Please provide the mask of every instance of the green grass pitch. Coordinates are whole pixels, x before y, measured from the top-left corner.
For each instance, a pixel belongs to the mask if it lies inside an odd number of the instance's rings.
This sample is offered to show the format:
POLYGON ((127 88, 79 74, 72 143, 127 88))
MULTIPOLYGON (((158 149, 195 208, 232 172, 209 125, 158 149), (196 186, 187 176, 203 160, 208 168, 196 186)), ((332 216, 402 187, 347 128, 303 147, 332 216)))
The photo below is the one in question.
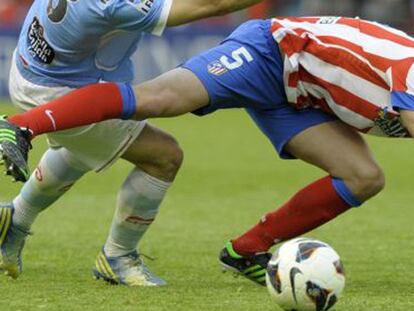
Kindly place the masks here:
MULTIPOLYGON (((72 310, 213 311, 217 310, 258 311, 276 310, 265 289, 242 279, 221 273, 217 261, 217 255, 226 240, 239 234, 252 225, 267 211, 277 207, 302 186, 325 174, 299 161, 280 161, 268 141, 255 127, 243 111, 229 111, 202 118, 191 116, 152 122, 172 133, 178 138, 186 154, 184 165, 162 208, 160 215, 141 245, 141 251, 158 259, 146 263, 170 284, 164 288, 130 288, 110 286, 92 279, 90 270, 97 254, 106 237, 114 209, 116 193, 130 168, 128 164, 120 162, 100 176, 92 173, 80 182, 61 200, 39 218, 33 229, 34 234, 28 241, 24 254, 24 274, 16 281, 0 278, 0 310, 60 310, 72 310)), ((344 296, 335 309, 339 311, 383 311, 414 310, 414 232, 413 228, 414 212, 414 145, 412 141, 392 140, 370 138, 370 144, 387 175, 387 186, 384 192, 360 208, 307 235, 330 243, 342 256, 347 272, 347 286, 344 296)), ((8 179, 0 177, 0 200, 9 201, 19 190, 20 185, 12 185, 8 179)), ((32 169, 46 147, 43 138, 37 140, 30 159, 32 169)), ((10 106, 0 105, 1 112, 11 112, 10 106)))

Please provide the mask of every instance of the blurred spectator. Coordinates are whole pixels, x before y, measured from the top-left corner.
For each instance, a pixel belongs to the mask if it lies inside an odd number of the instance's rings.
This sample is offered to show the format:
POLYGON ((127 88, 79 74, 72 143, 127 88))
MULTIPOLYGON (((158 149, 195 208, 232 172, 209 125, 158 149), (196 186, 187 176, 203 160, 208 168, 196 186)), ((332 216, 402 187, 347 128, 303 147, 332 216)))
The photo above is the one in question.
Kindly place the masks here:
POLYGON ((0 27, 5 27, 9 28, 16 27, 20 26, 29 7, 33 0, 0 0, 0 27))
POLYGON ((301 1, 299 0, 267 0, 255 6, 248 10, 249 18, 260 18, 276 16, 280 16, 297 15, 298 13, 301 1))
POLYGON ((365 19, 376 21, 388 24, 407 31, 414 34, 413 20, 414 14, 414 0, 322 0, 269 0, 248 10, 248 17, 255 18, 276 16, 309 15, 327 15, 348 16, 353 17, 358 16, 365 19))
POLYGON ((389 24, 401 29, 405 29, 412 33, 412 20, 410 12, 410 0, 337 0, 302 0, 299 9, 301 15, 329 15, 352 16, 350 17, 358 16, 365 19, 377 21, 384 23, 389 24))

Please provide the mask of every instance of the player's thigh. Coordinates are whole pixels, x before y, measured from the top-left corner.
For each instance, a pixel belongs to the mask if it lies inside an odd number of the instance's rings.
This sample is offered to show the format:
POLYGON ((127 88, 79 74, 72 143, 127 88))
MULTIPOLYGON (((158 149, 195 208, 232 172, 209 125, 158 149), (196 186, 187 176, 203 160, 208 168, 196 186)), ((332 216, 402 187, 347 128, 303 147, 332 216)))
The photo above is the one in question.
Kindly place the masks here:
POLYGON ((333 176, 343 179, 351 189, 353 193, 363 200, 369 198, 383 188, 384 180, 382 170, 376 162, 370 149, 360 134, 355 130, 340 121, 334 121, 321 124, 311 127, 300 133, 291 139, 286 145, 285 150, 296 157, 321 168, 333 176))
POLYGON ((353 193, 362 201, 372 196, 382 189, 384 182, 382 171, 374 159, 370 150, 360 134, 350 127, 339 121, 336 117, 315 109, 307 109, 298 111, 286 104, 276 109, 261 111, 249 109, 249 114, 261 130, 270 140, 281 157, 285 159, 299 158, 328 172, 332 176, 343 179, 353 193))
POLYGON ((169 117, 178 116, 198 109, 208 104, 209 97, 204 86, 198 78, 191 71, 181 68, 176 68, 152 80, 145 82, 134 87, 134 91, 138 100, 137 109, 135 115, 135 119, 139 120, 143 120, 151 118, 169 117))
POLYGON ((134 142, 133 142, 121 157, 139 167, 152 176, 168 181, 172 181, 181 165, 183 158, 183 152, 175 138, 171 135, 162 130, 147 123, 141 133, 134 142))
POLYGON ((318 125, 310 128, 300 133, 291 139, 287 144, 285 148, 288 152, 296 157, 321 168, 338 177, 349 177, 346 175, 353 175, 355 171, 368 166, 376 166, 376 163, 368 146, 360 134, 340 121, 335 121, 318 125))

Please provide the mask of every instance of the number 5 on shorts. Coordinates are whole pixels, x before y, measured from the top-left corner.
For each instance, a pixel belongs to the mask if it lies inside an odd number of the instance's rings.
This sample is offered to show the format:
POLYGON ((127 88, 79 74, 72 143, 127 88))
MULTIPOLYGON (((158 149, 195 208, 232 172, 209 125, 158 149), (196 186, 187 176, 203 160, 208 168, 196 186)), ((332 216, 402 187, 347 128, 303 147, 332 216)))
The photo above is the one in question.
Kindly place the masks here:
POLYGON ((234 59, 230 60, 227 56, 221 56, 220 61, 227 69, 232 70, 236 69, 242 66, 246 60, 249 63, 253 61, 254 60, 252 56, 249 52, 245 47, 242 47, 235 50, 232 53, 232 58, 234 59))

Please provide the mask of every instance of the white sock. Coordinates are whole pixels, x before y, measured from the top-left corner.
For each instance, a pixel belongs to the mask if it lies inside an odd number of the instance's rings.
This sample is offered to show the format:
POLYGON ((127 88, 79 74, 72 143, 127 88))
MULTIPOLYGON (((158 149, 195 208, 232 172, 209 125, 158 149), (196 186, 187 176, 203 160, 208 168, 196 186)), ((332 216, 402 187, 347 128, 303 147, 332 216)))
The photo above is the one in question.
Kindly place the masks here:
POLYGON ((76 159, 64 148, 58 149, 50 149, 45 153, 40 161, 38 166, 13 202, 15 210, 13 217, 13 223, 21 229, 29 231, 37 216, 70 189, 71 186, 89 170, 76 159))
POLYGON ((110 257, 116 257, 125 255, 135 250, 138 243, 153 221, 158 213, 160 205, 167 191, 171 184, 160 180, 147 174, 140 170, 134 169, 130 174, 123 185, 119 193, 117 206, 109 235, 104 248, 106 255, 110 257))

